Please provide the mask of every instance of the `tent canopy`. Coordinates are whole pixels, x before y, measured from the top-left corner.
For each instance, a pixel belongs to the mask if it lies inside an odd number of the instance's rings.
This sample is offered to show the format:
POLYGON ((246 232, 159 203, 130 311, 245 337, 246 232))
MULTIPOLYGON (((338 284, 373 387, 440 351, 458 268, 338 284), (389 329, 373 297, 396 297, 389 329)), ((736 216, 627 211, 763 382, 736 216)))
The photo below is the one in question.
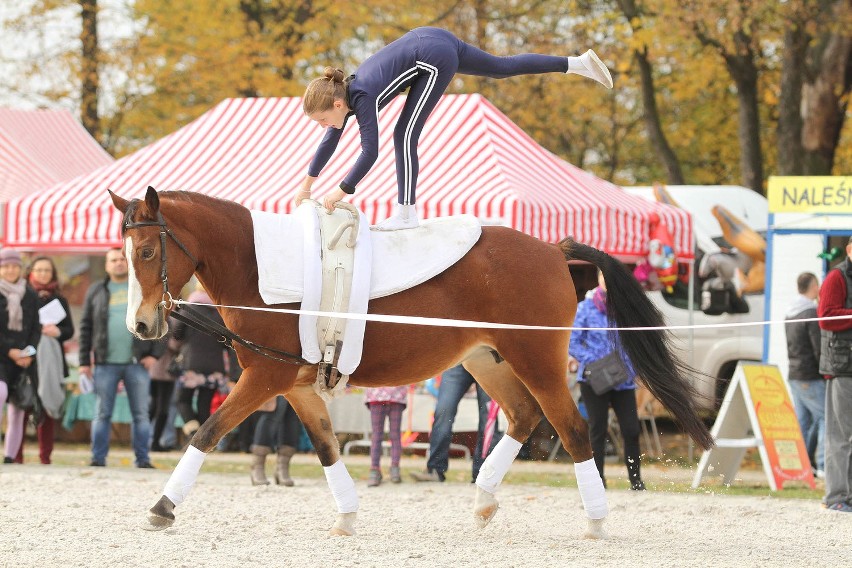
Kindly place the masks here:
MULTIPOLYGON (((289 213, 294 198, 324 131, 304 116, 300 98, 227 99, 192 123, 137 152, 89 174, 10 203, 6 225, 7 244, 23 248, 66 250, 109 247, 120 243, 120 216, 108 199, 107 188, 126 198, 142 197, 148 184, 160 190, 189 190, 239 202, 250 209, 289 213)), ((445 95, 426 125, 419 144, 420 169, 417 206, 422 218, 469 213, 488 223, 506 225, 551 243, 568 236, 623 258, 646 255, 649 226, 656 213, 673 235, 676 253, 682 258, 692 257, 691 224, 688 212, 631 196, 618 187, 573 166, 544 149, 480 95, 445 95)), ((380 114, 380 157, 350 200, 374 223, 389 215, 397 198, 392 132, 405 98, 400 96, 380 114)), ((343 134, 338 149, 314 185, 314 196, 320 196, 338 185, 360 152, 358 128, 350 123, 343 134)))
POLYGON ((100 147, 70 112, 63 110, 17 110, 0 108, 0 203, 49 188, 112 163, 114 159, 100 147))

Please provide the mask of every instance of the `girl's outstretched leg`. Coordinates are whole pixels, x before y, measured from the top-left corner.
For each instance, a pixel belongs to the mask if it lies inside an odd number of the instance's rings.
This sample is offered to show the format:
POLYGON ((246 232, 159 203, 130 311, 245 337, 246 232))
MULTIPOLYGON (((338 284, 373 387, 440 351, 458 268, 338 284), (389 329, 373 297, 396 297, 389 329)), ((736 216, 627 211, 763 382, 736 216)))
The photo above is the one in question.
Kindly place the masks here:
POLYGON ((557 56, 529 53, 503 57, 493 55, 464 42, 460 42, 458 73, 477 76, 484 76, 498 79, 521 75, 560 72, 568 74, 577 74, 594 80, 611 89, 613 84, 609 70, 591 48, 579 56, 557 56))

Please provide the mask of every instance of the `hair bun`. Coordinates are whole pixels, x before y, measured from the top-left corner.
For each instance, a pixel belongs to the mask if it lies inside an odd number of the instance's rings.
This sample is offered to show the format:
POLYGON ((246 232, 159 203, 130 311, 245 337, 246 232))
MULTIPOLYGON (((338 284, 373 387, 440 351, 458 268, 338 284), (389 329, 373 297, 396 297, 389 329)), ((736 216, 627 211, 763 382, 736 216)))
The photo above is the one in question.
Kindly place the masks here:
POLYGON ((344 74, 343 70, 335 68, 330 67, 326 67, 324 73, 325 78, 330 80, 335 83, 342 83, 344 79, 344 74))

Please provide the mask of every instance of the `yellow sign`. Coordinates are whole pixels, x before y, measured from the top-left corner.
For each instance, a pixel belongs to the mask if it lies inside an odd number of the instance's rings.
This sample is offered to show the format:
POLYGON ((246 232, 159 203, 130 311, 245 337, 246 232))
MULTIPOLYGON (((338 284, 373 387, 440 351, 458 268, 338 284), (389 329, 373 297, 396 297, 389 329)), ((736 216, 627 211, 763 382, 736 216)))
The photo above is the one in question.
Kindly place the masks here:
POLYGON ((852 176, 806 176, 794 177, 774 176, 769 178, 768 191, 769 213, 819 213, 852 214, 852 176))
POLYGON ((782 489, 786 482, 804 482, 814 489, 815 485, 805 444, 788 390, 777 366, 739 362, 728 388, 711 432, 717 445, 702 454, 692 485, 693 489, 698 487, 705 475, 721 476, 724 483, 729 484, 735 480, 738 469, 748 450, 757 449, 770 486, 773 491, 782 489))
POLYGON ((794 407, 785 384, 778 368, 773 365, 750 365, 742 365, 752 405, 760 428, 772 474, 778 487, 782 487, 785 481, 803 481, 813 485, 813 479, 807 452, 794 407))

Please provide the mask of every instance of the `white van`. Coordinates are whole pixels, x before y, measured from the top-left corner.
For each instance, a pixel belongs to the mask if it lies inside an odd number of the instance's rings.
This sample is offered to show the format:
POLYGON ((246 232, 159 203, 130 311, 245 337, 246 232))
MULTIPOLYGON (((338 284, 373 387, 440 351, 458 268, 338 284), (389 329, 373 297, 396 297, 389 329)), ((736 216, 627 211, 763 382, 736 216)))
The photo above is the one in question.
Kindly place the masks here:
MULTIPOLYGON (((696 385, 702 397, 701 402, 706 409, 715 411, 718 407, 739 360, 761 361, 763 351, 763 328, 759 325, 728 328, 713 328, 690 330, 677 330, 673 332, 683 361, 705 375, 696 377, 696 385)), ((721 227, 711 212, 714 206, 721 205, 748 224, 754 231, 765 235, 768 218, 768 207, 766 198, 750 189, 738 186, 665 186, 666 190, 679 206, 690 212, 693 217, 697 256, 718 251, 721 246, 730 246, 724 239, 721 227)), ((700 310, 699 302, 701 291, 700 283, 696 277, 695 284, 696 293, 693 309, 689 309, 687 287, 678 287, 672 295, 661 292, 648 292, 651 299, 664 315, 669 325, 699 325, 762 321, 764 317, 764 293, 743 296, 749 308, 748 313, 708 315, 700 310)), ((653 187, 624 187, 626 192, 655 202, 653 187)))

